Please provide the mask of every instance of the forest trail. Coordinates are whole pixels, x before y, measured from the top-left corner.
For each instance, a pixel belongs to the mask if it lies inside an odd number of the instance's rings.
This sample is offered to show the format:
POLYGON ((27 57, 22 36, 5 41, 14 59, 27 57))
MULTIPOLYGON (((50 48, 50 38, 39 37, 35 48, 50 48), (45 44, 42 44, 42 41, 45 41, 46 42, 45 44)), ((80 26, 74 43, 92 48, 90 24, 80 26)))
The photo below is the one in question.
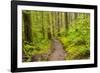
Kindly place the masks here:
POLYGON ((55 38, 53 38, 52 41, 52 52, 49 57, 48 60, 51 61, 55 61, 64 60, 66 55, 66 53, 64 49, 63 50, 63 46, 59 40, 55 38))

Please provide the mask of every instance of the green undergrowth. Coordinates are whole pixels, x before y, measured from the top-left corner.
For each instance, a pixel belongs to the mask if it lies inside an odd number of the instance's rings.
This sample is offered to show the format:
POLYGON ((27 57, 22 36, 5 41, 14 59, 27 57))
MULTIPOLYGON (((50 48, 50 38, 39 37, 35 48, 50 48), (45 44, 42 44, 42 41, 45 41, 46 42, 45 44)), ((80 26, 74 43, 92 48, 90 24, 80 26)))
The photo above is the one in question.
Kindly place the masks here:
POLYGON ((59 38, 63 45, 65 50, 66 50, 67 53, 66 60, 70 60, 81 59, 85 59, 89 58, 90 54, 90 20, 88 19, 90 19, 88 15, 87 17, 83 14, 81 15, 80 16, 77 20, 76 20, 71 23, 68 29, 69 29, 68 32, 67 36, 63 36, 59 37, 59 38))
POLYGON ((50 40, 40 40, 42 41, 38 41, 37 43, 30 42, 32 43, 24 42, 23 49, 24 52, 27 58, 28 58, 27 61, 30 61, 32 56, 37 55, 39 55, 40 53, 40 55, 48 53, 48 51, 50 47, 50 40))

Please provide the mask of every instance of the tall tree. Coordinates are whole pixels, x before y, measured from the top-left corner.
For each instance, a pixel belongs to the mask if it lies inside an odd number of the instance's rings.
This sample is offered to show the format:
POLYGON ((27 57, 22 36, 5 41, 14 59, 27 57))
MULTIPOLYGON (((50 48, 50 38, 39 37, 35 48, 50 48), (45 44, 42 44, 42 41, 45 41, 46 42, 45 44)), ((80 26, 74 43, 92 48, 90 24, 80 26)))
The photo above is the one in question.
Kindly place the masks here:
POLYGON ((30 42, 32 42, 32 36, 31 32, 32 34, 31 23, 31 18, 30 11, 23 11, 23 16, 24 20, 23 18, 24 22, 24 31, 25 37, 25 41, 30 42))
POLYGON ((42 30, 43 38, 45 37, 45 33, 44 29, 45 25, 44 27, 44 20, 45 22, 44 17, 44 12, 41 12, 42 14, 41 13, 42 17, 42 23, 41 21, 42 26, 42 30))
POLYGON ((68 30, 68 23, 69 25, 68 20, 68 13, 66 11, 65 16, 65 22, 66 20, 65 25, 66 30, 68 30))

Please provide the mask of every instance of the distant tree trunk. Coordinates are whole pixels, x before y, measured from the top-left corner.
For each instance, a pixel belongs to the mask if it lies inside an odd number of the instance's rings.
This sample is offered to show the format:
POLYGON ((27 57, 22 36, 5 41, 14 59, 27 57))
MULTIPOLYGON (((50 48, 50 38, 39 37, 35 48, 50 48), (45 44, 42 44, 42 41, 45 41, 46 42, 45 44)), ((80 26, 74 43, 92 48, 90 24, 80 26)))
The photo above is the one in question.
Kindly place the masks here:
POLYGON ((47 12, 43 12, 43 24, 44 34, 44 38, 47 39, 48 39, 48 25, 49 27, 48 22, 48 13, 47 12))
POLYGON ((44 12, 42 12, 42 29, 43 39, 45 36, 44 25, 44 12))
POLYGON ((78 17, 78 13, 74 13, 75 17, 75 21, 78 17))
MULTIPOLYGON (((59 12, 59 27, 60 31, 58 32, 61 32, 62 24, 62 12, 59 12)), ((61 33, 59 33, 59 36, 61 36, 61 33)))
POLYGON ((49 24, 47 25, 49 25, 48 30, 48 37, 51 41, 52 35, 52 25, 51 16, 51 12, 48 12, 48 20, 49 24))
POLYGON ((53 30, 53 37, 55 37, 55 12, 52 12, 52 18, 53 28, 52 26, 53 30))
POLYGON ((58 28, 58 15, 56 11, 55 13, 55 35, 57 38, 58 28))
POLYGON ((60 34, 59 35, 60 30, 60 26, 59 15, 60 15, 58 11, 57 13, 57 17, 58 23, 57 21, 58 29, 58 37, 60 34))
POLYGON ((67 31, 68 29, 68 13, 65 13, 65 19, 66 23, 65 21, 65 27, 67 31))
POLYGON ((64 36, 65 35, 64 31, 66 31, 66 26, 65 28, 66 22, 66 16, 65 12, 61 12, 61 25, 60 29, 64 32, 60 34, 62 35, 60 36, 64 36))

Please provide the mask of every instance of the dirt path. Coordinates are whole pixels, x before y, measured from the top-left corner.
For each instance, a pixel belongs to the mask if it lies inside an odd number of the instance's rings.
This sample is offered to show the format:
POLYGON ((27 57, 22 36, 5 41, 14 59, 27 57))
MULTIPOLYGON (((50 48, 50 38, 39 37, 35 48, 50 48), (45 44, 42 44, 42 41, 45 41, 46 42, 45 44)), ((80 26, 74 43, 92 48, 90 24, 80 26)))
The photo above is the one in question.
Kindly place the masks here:
POLYGON ((65 50, 64 52, 63 46, 60 41, 54 38, 52 40, 52 45, 53 51, 50 55, 48 59, 50 61, 55 61, 64 60, 64 59, 66 55, 65 50))

